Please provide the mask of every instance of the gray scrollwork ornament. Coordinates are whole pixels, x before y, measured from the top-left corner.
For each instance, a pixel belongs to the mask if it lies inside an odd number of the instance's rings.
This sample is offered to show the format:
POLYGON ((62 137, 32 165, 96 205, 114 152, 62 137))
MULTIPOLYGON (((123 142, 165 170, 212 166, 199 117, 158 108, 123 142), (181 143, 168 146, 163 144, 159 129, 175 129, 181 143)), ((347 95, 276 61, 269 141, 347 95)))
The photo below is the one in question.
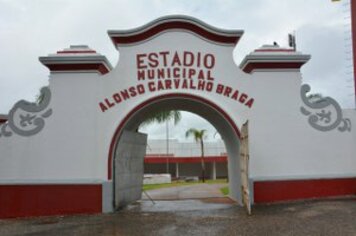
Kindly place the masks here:
POLYGON ((333 99, 329 97, 322 98, 313 102, 308 98, 307 94, 310 90, 310 85, 304 84, 301 88, 301 96, 302 100, 305 105, 300 108, 301 112, 306 116, 308 116, 308 122, 311 126, 317 130, 326 132, 337 128, 341 132, 347 131, 351 132, 351 123, 350 119, 342 117, 342 110, 337 102, 333 99))
POLYGON ((51 90, 47 87, 43 87, 40 92, 41 92, 42 101, 38 104, 39 103, 33 103, 22 100, 16 103, 9 113, 9 117, 8 121, 0 126, 0 137, 9 137, 14 133, 23 136, 31 136, 36 134, 40 132, 44 128, 45 124, 45 119, 52 115, 52 109, 48 108, 51 98, 51 90))

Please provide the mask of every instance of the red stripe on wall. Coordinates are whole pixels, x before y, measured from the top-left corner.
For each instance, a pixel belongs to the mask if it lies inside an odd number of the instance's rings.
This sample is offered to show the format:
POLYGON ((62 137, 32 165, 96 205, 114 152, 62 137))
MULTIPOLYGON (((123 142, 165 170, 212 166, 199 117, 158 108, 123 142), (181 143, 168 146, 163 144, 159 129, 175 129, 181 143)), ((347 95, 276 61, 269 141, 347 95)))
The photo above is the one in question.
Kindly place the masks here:
POLYGON ((87 71, 94 70, 95 70, 101 73, 101 74, 105 74, 109 72, 109 70, 105 65, 100 63, 95 63, 97 64, 46 64, 50 71, 84 71, 89 70, 87 71))
POLYGON ((247 73, 251 73, 253 70, 258 69, 300 69, 301 67, 305 62, 249 62, 243 69, 244 72, 247 73))
POLYGON ((69 50, 67 51, 57 51, 57 54, 93 54, 97 52, 94 50, 69 50))
POLYGON ((295 50, 293 49, 286 49, 280 48, 278 49, 256 49, 255 52, 295 52, 295 50))
POLYGON ((336 196, 356 195, 356 178, 342 178, 338 179, 326 179, 304 180, 290 180, 268 181, 260 181, 254 182, 254 203, 266 203, 296 200, 316 198, 320 198, 336 196))
POLYGON ((102 185, 88 185, 74 184, 68 185, 64 184, 52 185, 47 184, 45 185, 0 185, 0 218, 26 217, 33 216, 39 216, 60 215, 86 213, 102 213, 102 185))
MULTIPOLYGON (((201 161, 201 157, 168 157, 170 158, 159 156, 146 156, 144 160, 144 163, 155 164, 162 164, 167 163, 167 160, 170 163, 200 163, 201 161)), ((206 156, 208 157, 204 157, 204 162, 208 163, 215 162, 227 162, 227 157, 225 156, 206 156)))

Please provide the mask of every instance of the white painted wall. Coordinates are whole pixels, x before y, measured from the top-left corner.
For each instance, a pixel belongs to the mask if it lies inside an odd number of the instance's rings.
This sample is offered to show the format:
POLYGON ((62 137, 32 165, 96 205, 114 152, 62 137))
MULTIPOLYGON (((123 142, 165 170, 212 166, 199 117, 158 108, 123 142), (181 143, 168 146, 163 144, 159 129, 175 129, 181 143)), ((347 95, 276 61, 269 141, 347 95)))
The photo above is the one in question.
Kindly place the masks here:
MULTIPOLYGON (((166 32, 142 44, 120 48, 120 59, 117 66, 109 73, 103 76, 96 73, 53 73, 50 77, 50 88, 52 92, 52 99, 50 106, 53 110, 53 115, 46 119, 46 126, 39 134, 29 137, 22 137, 15 134, 11 137, 0 137, 0 180, 4 182, 16 180, 78 180, 92 179, 107 180, 109 146, 117 126, 128 112, 151 97, 176 92, 195 95, 209 100, 220 106, 233 120, 240 127, 246 119, 250 119, 250 174, 253 179, 274 179, 342 176, 356 176, 356 133, 354 128, 349 132, 340 132, 336 130, 325 132, 315 130, 307 123, 307 117, 301 114, 300 108, 303 104, 300 98, 301 73, 292 71, 278 72, 274 71, 245 74, 234 64, 232 57, 233 48, 212 44, 186 32, 166 32), (220 83, 236 88, 256 99, 252 110, 230 99, 215 93, 207 93, 199 91, 179 90, 160 91, 153 94, 147 92, 115 106, 104 113, 100 111, 98 103, 109 97, 117 91, 137 84, 136 73, 136 53, 168 51, 210 52, 216 56, 216 65, 214 69, 215 84, 220 83)), ((346 110, 343 115, 352 119, 352 125, 356 124, 356 110, 346 110)), ((235 171, 238 166, 232 164, 231 168, 235 171)))

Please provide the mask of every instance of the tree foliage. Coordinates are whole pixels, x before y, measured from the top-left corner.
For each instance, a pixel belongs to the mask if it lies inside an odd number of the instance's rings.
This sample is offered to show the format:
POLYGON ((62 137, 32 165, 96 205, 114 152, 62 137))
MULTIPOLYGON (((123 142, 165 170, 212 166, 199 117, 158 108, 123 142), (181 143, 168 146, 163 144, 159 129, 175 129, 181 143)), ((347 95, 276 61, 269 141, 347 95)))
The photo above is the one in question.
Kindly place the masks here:
POLYGON ((193 137, 197 143, 200 143, 201 153, 201 161, 202 175, 202 179, 204 183, 205 181, 205 171, 204 154, 204 141, 203 141, 206 136, 206 130, 204 129, 200 130, 193 128, 189 128, 191 129, 187 130, 185 135, 187 139, 189 136, 193 136, 193 137))
POLYGON ((181 112, 177 110, 164 110, 166 111, 161 111, 157 113, 154 113, 149 116, 142 122, 141 126, 144 126, 153 123, 163 123, 170 120, 173 120, 175 125, 181 120, 181 112))
POLYGON ((200 130, 193 128, 189 128, 191 129, 187 130, 185 135, 187 139, 189 136, 193 136, 193 137, 197 143, 198 142, 199 142, 204 139, 206 134, 206 130, 205 129, 201 130, 200 130))

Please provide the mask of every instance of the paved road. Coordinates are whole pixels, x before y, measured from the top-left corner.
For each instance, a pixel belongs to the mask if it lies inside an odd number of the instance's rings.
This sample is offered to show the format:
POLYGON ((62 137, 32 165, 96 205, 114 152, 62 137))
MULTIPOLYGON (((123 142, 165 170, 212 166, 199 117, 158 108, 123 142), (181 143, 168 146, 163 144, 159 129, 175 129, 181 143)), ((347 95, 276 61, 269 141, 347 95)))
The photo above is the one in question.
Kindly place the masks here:
MULTIPOLYGON (((228 185, 226 184, 194 184, 190 185, 174 187, 164 188, 146 191, 151 198, 155 200, 175 200, 190 199, 213 198, 224 197, 224 196, 219 189, 223 187, 228 185)), ((142 196, 143 199, 147 199, 147 197, 144 193, 142 196)))
POLYGON ((340 236, 356 235, 356 199, 344 199, 342 200, 329 200, 270 205, 261 205, 253 207, 253 216, 247 216, 242 208, 233 204, 222 204, 198 200, 163 201, 159 201, 154 205, 148 201, 143 201, 118 212, 111 214, 88 215, 60 217, 48 217, 24 219, 0 220, 0 236, 13 236, 17 235, 36 236, 58 235, 65 236, 89 236, 93 235, 116 236, 126 235, 131 236, 158 236, 162 235, 169 236, 193 235, 214 236, 252 235, 295 236, 315 235, 340 236))

